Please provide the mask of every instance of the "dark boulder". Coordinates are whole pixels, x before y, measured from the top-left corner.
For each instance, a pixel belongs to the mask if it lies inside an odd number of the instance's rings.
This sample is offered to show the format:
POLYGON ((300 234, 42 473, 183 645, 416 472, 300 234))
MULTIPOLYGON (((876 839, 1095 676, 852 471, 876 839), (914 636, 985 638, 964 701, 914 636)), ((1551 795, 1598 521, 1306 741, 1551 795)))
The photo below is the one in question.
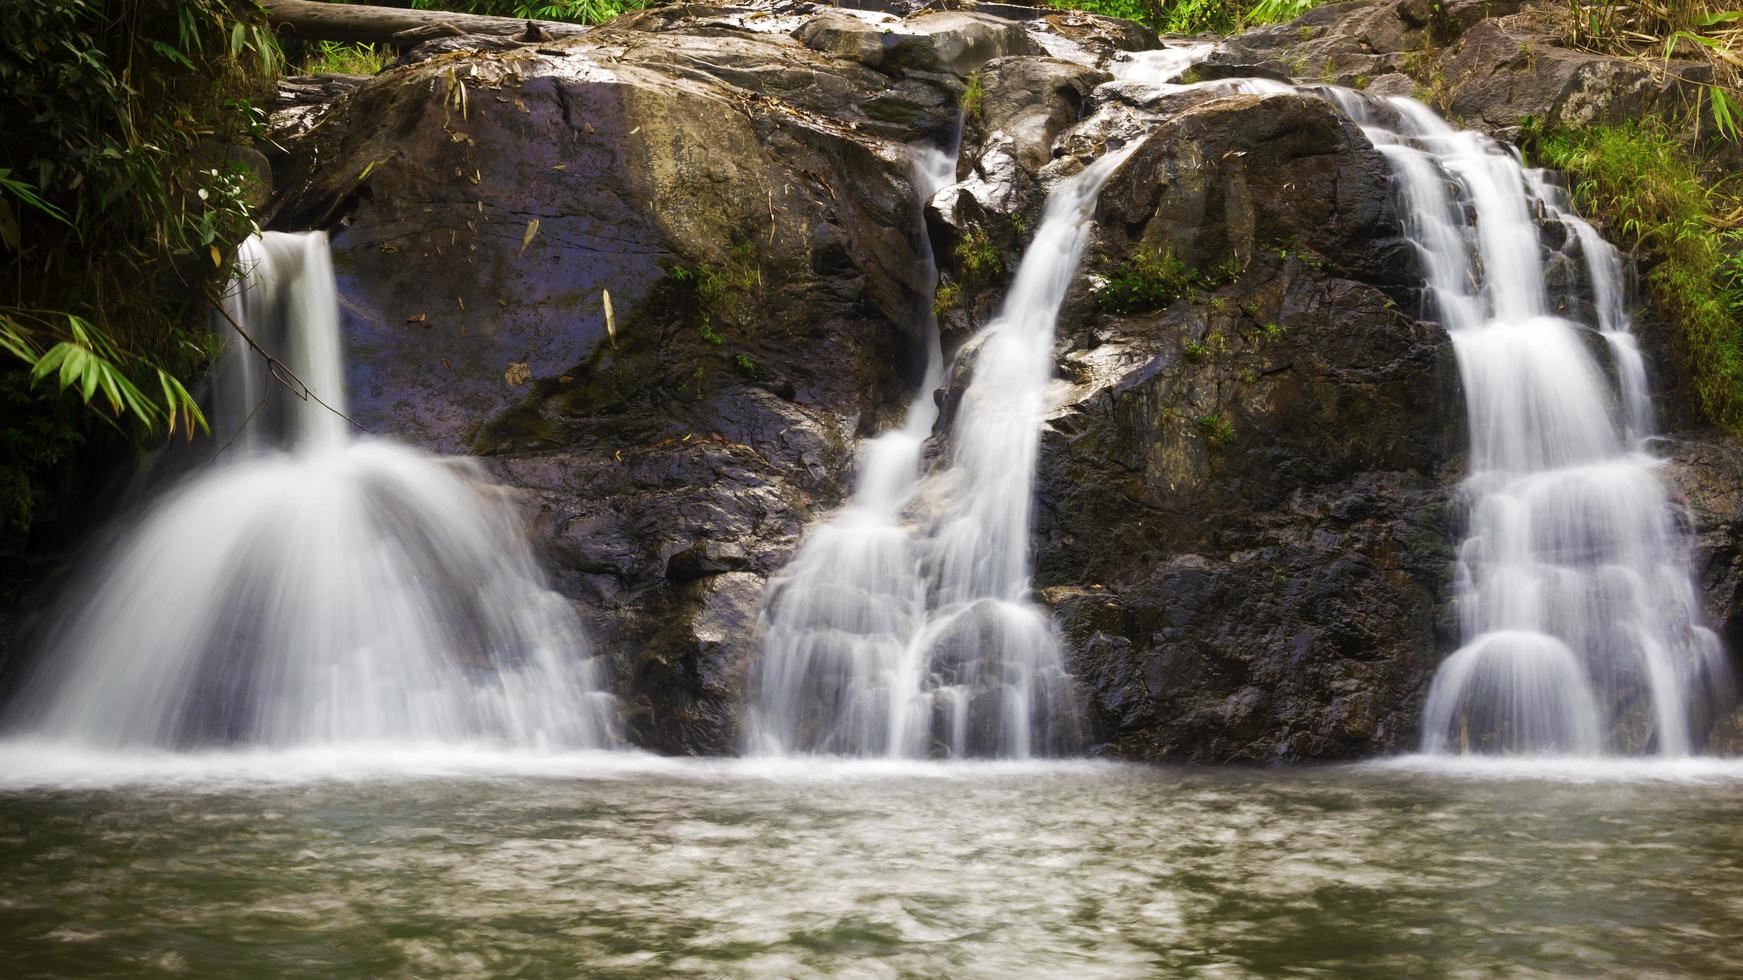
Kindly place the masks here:
POLYGON ((1093 287, 1076 299, 1062 328, 1061 383, 1042 438, 1035 579, 1069 643, 1099 737, 1118 756, 1184 761, 1271 761, 1350 757, 1407 748, 1414 738, 1417 709, 1443 647, 1454 535, 1450 490, 1462 441, 1455 370, 1444 331, 1405 314, 1394 297, 1408 297, 1415 272, 1403 255, 1384 162, 1357 130, 1322 103, 1293 95, 1212 100, 1163 122, 1109 180, 1090 269, 1104 283, 1135 274, 1128 264, 1135 254, 1176 256, 1181 288, 1153 310, 1107 311, 1093 287))

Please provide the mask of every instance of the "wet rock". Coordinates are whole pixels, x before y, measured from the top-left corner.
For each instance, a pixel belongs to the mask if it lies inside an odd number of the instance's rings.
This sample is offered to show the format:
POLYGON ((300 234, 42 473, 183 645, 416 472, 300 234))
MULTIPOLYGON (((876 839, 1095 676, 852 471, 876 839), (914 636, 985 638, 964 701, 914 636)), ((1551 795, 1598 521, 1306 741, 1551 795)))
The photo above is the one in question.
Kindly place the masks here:
POLYGON ((1672 491, 1673 502, 1682 506, 1693 546, 1692 566, 1707 624, 1717 632, 1731 656, 1733 688, 1720 693, 1733 697, 1738 693, 1735 683, 1743 678, 1743 447, 1726 434, 1709 430, 1678 433, 1664 441, 1661 448, 1668 461, 1662 472, 1672 491))
POLYGON ((1044 428, 1038 482, 1036 581, 1058 618, 1106 752, 1144 759, 1265 762, 1367 755, 1413 745, 1417 711, 1446 640, 1453 534, 1451 492, 1462 444, 1455 365, 1443 330, 1405 315, 1394 297, 1409 297, 1414 272, 1395 244, 1399 230, 1384 162, 1362 136, 1321 103, 1293 96, 1239 96, 1206 102, 1164 121, 1109 181, 1089 268, 1106 280, 1137 250, 1165 250, 1180 258, 1189 286, 1154 310, 1113 313, 1099 308, 1093 289, 1074 299, 1064 323, 1055 409, 1044 428))
POLYGON ((793 35, 810 48, 890 73, 911 72, 950 72, 964 75, 993 59, 1013 55, 1042 53, 1019 22, 968 12, 945 12, 877 23, 843 12, 826 10, 797 29, 793 35))
POLYGON ((1005 134, 1012 141, 1011 151, 1018 165, 1032 173, 1050 161, 1054 142, 1062 131, 1081 117, 1091 91, 1112 77, 1096 69, 1056 58, 1004 58, 988 63, 982 71, 984 99, 978 124, 987 131, 1005 134))

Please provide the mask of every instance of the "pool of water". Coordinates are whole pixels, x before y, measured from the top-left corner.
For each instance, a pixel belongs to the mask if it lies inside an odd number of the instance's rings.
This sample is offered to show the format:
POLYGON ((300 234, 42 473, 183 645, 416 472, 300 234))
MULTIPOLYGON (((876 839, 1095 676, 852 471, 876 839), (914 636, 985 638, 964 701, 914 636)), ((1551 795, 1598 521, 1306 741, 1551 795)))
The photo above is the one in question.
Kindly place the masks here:
POLYGON ((533 756, 445 748, 187 756, 107 756, 14 742, 0 747, 0 962, 6 975, 365 976, 1129 976, 1176 972, 1233 977, 1309 971, 1334 976, 1743 973, 1743 766, 1728 763, 1451 766, 1409 759, 1367 766, 1292 770, 1163 769, 1098 763, 893 764, 792 761, 683 762, 632 755, 533 756))

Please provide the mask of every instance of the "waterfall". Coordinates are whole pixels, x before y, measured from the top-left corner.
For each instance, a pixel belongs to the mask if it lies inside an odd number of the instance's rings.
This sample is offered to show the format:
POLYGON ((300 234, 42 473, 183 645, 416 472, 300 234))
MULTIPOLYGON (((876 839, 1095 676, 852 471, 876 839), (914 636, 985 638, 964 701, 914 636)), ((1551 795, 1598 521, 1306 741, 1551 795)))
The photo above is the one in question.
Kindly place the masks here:
POLYGON ((1442 664, 1431 685, 1424 713, 1423 750, 1522 753, 1691 752, 1699 699, 1725 672, 1718 638, 1702 624, 1688 559, 1689 546, 1646 446, 1654 425, 1643 360, 1630 328, 1621 256, 1571 210, 1567 194, 1481 133, 1455 130, 1418 101, 1320 89, 1361 125, 1395 173, 1408 236, 1417 247, 1425 280, 1425 314, 1443 322, 1451 337, 1464 389, 1469 430, 1468 531, 1458 551, 1456 599, 1464 644, 1442 664), (1548 269, 1562 240, 1580 256, 1574 288, 1552 295, 1548 269), (1589 311, 1577 287, 1582 279, 1590 294, 1589 311))
MULTIPOLYGON (((771 586, 763 654, 754 675, 750 749, 765 752, 803 751, 908 757, 992 755, 1016 757, 1070 751, 1078 742, 1077 710, 1049 617, 1028 600, 1030 510, 1044 394, 1052 373, 1054 325, 1087 243, 1098 192, 1124 155, 1116 151, 1056 185, 998 316, 965 345, 958 358, 972 358, 972 374, 956 411, 946 464, 920 478, 921 446, 938 416, 933 392, 942 377, 934 370, 922 387, 903 428, 869 441, 860 453, 855 495, 836 517, 809 532, 792 563, 771 586)), ((922 202, 950 178, 955 162, 924 157, 915 179, 922 202)), ((930 310, 921 314, 935 339, 930 310)))
MULTIPOLYGON (((1050 617, 1029 600, 1029 546, 1034 478, 1046 390, 1053 374, 1055 325, 1093 230, 1093 213, 1102 187, 1130 151, 1122 147, 1055 184, 998 315, 955 353, 967 377, 948 436, 948 455, 922 475, 923 446, 938 417, 934 391, 943 378, 930 306, 917 311, 931 346, 928 372, 902 428, 867 441, 860 451, 854 496, 832 519, 811 529, 787 568, 771 582, 763 620, 763 655, 753 667, 747 749, 760 753, 810 752, 901 757, 1027 756, 1073 752, 1082 739, 1080 713, 1050 617)), ((1114 67, 1115 82, 1163 86, 1210 49, 1192 44, 1131 56, 1114 67)), ((914 167, 917 196, 924 203, 954 177, 955 157, 922 150, 914 167)), ((922 218, 915 215, 929 289, 937 281, 922 218)))
POLYGON ((11 722, 38 735, 119 747, 186 747, 215 744, 285 746, 380 741, 486 741, 526 747, 596 747, 613 743, 614 702, 603 693, 574 609, 547 586, 513 508, 473 462, 439 458, 379 439, 353 439, 346 419, 336 291, 326 235, 269 233, 245 243, 238 258, 245 272, 228 297, 227 316, 305 384, 310 397, 233 334, 214 382, 213 428, 223 448, 218 459, 160 497, 72 594, 11 722))

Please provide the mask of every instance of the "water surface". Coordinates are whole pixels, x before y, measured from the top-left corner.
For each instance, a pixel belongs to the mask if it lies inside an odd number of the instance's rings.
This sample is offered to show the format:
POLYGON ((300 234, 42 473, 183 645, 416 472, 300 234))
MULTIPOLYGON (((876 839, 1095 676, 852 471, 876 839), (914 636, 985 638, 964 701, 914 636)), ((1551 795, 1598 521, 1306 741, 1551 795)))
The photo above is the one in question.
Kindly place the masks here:
POLYGON ((1170 770, 1092 763, 678 762, 625 754, 531 755, 448 749, 113 757, 16 744, 0 747, 0 962, 7 975, 362 976, 496 974, 568 976, 1125 976, 1182 973, 1240 976, 1293 972, 1347 975, 1742 973, 1743 767, 1719 763, 1545 766, 1458 766, 1409 760, 1378 766, 1305 770, 1170 770))

